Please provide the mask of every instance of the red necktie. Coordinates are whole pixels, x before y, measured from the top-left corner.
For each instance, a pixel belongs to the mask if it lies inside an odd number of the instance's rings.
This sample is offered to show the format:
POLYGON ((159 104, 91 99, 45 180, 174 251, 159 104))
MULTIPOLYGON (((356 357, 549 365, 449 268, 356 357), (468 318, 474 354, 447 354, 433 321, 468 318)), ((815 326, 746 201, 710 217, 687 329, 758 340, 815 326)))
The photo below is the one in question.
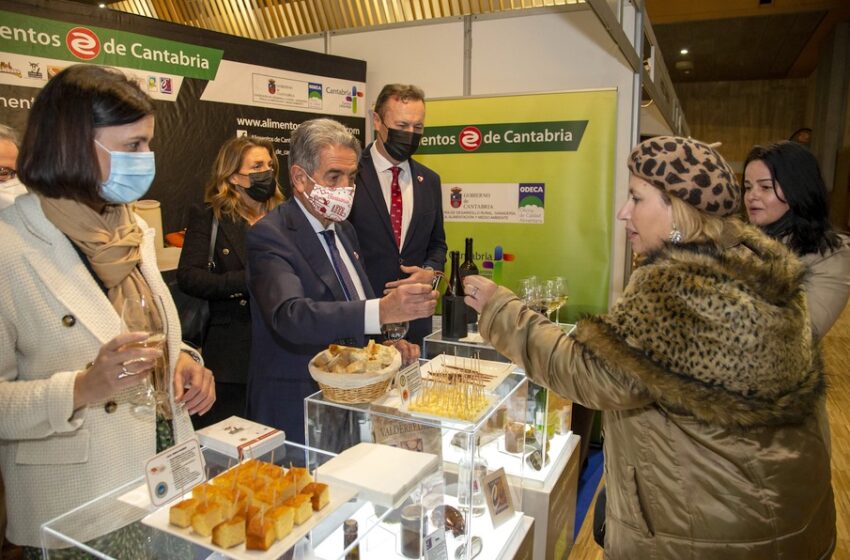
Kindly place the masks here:
POLYGON ((390 168, 392 172, 391 194, 390 219, 397 245, 400 249, 401 243, 402 219, 402 197, 398 179, 400 171, 399 167, 394 166, 390 168))

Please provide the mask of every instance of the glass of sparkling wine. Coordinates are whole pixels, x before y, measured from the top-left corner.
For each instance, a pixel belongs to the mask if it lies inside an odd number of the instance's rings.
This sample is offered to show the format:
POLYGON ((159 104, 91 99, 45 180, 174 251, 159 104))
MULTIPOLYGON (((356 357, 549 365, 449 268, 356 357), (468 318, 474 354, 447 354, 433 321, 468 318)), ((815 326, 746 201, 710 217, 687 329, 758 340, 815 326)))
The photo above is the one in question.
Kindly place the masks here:
POLYGON ((569 297, 569 290, 568 285, 564 277, 556 276, 551 280, 553 287, 553 292, 555 300, 557 304, 555 308, 556 316, 556 323, 560 323, 559 316, 559 311, 566 303, 569 297))
POLYGON ((151 297, 142 296, 125 299, 121 315, 122 321, 122 332, 147 332, 149 335, 147 339, 127 345, 161 349, 162 354, 156 361, 152 371, 139 387, 136 393, 131 396, 130 402, 134 405, 136 412, 153 413, 158 405, 164 405, 168 399, 168 395, 165 390, 169 379, 169 363, 167 351, 167 341, 168 327, 163 303, 160 296, 155 295, 151 297))

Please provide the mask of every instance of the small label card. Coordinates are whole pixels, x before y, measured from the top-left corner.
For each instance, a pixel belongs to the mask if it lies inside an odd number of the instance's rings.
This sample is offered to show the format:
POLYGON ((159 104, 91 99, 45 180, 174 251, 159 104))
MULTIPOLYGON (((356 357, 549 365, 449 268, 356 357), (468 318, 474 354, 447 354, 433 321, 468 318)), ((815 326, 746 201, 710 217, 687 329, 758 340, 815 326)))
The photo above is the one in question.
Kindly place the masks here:
POLYGON ((399 371, 396 377, 396 382, 403 405, 409 404, 411 399, 421 388, 422 380, 420 368, 418 361, 417 361, 399 371))
POLYGON ((152 503, 159 507, 182 495, 206 479, 205 464, 198 440, 193 438, 181 444, 169 448, 147 461, 145 468, 145 475, 152 503))
POLYGON ((425 537, 424 542, 424 556, 425 560, 448 560, 448 552, 445 534, 445 530, 440 528, 425 537))
POLYGON ((508 482, 503 468, 500 468, 481 478, 481 486, 494 528, 512 516, 514 512, 510 490, 508 486, 508 482))

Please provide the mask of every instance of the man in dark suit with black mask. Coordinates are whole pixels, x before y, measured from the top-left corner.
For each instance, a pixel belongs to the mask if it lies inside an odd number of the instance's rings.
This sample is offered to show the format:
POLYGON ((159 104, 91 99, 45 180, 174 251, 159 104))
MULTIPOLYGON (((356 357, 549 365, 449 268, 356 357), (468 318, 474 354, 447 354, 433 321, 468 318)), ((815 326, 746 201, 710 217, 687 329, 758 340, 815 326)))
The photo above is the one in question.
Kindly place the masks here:
MULTIPOLYGON (((248 389, 248 417, 261 423, 284 429, 289 441, 304 441, 304 398, 319 389, 308 373, 308 360, 332 343, 363 346, 366 334, 379 334, 381 324, 430 317, 434 311, 437 294, 428 283, 412 283, 399 287, 376 299, 362 266, 358 240, 353 227, 346 220, 353 202, 360 145, 345 127, 332 119, 314 119, 301 124, 290 138, 289 173, 293 191, 292 198, 274 209, 249 230, 247 237, 248 283, 255 306, 252 310, 252 353, 248 389)), ((346 439, 340 432, 353 429, 356 441, 356 426, 335 426, 330 418, 322 418, 324 434, 318 438, 327 442, 329 434, 339 440, 346 439)), ((397 346, 406 360, 418 359, 418 348, 403 341, 397 346)), ((325 449, 341 451, 347 443, 338 441, 339 445, 325 443, 325 449)))
MULTIPOLYGON (((373 112, 373 123, 377 138, 362 154, 356 182, 358 186, 349 220, 356 230, 361 243, 367 274, 373 290, 377 293, 408 283, 430 283, 436 270, 443 271, 447 249, 443 224, 441 181, 435 172, 411 159, 419 145, 424 128, 425 109, 424 92, 414 85, 388 84, 378 95, 373 112)), ((411 322, 407 337, 413 344, 421 344, 423 337, 431 332, 431 317, 411 322)))

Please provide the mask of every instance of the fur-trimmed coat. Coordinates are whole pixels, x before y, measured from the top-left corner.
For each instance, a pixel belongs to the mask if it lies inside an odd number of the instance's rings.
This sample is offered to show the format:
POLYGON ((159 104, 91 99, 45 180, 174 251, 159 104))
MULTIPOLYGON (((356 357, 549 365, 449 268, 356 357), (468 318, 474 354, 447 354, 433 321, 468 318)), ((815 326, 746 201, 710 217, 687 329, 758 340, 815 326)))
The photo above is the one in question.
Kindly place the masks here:
POLYGON ((805 268, 788 250, 749 226, 735 246, 722 251, 704 246, 667 246, 636 269, 623 295, 607 315, 583 320, 570 338, 539 314, 530 311, 509 291, 501 287, 482 311, 479 331, 502 353, 524 366, 530 378, 585 406, 604 411, 607 494, 605 558, 668 559, 721 558, 725 560, 764 558, 788 560, 829 558, 835 545, 835 514, 827 446, 818 423, 822 414, 823 375, 812 344, 802 280, 805 268))

